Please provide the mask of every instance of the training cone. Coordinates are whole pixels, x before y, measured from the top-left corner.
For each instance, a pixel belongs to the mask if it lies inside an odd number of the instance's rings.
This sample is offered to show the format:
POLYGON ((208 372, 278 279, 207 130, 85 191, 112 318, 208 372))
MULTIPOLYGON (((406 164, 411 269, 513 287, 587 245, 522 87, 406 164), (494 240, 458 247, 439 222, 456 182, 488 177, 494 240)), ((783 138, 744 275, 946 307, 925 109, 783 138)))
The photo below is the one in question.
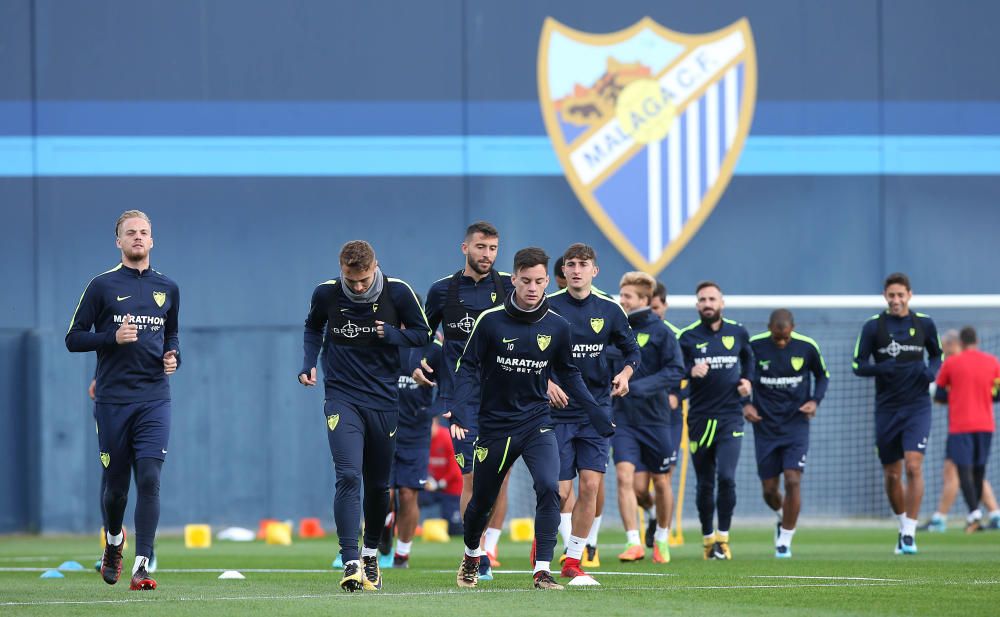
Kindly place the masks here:
POLYGON ((510 521, 510 536, 512 541, 517 542, 530 542, 534 537, 534 521, 530 518, 515 518, 510 521))
POLYGON ((600 586, 600 583, 590 576, 587 575, 575 577, 569 581, 568 586, 600 586))
POLYGON ((276 519, 260 519, 257 534, 257 540, 266 540, 266 535, 267 528, 270 524, 281 522, 276 519))
POLYGON ((63 571, 81 571, 85 569, 79 562, 73 561, 64 561, 58 568, 58 570, 63 571))
POLYGON ((211 548, 212 537, 211 526, 204 524, 189 524, 184 526, 184 535, 185 547, 189 549, 211 548))
POLYGON ((326 534, 321 525, 319 518, 304 518, 300 520, 299 527, 299 536, 302 538, 320 538, 325 537, 326 534))
POLYGON ((427 542, 434 542, 447 543, 450 539, 448 532, 448 522, 444 519, 439 518, 435 519, 426 519, 423 524, 422 535, 423 540, 427 542))
POLYGON ((291 527, 288 523, 274 522, 267 526, 265 533, 265 540, 268 545, 282 545, 286 546, 292 544, 292 538, 291 527))
POLYGON ((225 580, 227 579, 236 580, 242 580, 246 577, 239 572, 234 570, 226 570, 217 578, 225 580))
POLYGON ((45 579, 61 579, 66 577, 62 573, 57 570, 48 570, 40 575, 40 578, 45 579))
POLYGON ((332 568, 336 569, 340 569, 344 567, 342 557, 339 553, 332 563, 332 568))
POLYGON ((382 569, 390 569, 393 567, 394 559, 394 554, 388 554, 386 555, 379 555, 379 567, 382 569))

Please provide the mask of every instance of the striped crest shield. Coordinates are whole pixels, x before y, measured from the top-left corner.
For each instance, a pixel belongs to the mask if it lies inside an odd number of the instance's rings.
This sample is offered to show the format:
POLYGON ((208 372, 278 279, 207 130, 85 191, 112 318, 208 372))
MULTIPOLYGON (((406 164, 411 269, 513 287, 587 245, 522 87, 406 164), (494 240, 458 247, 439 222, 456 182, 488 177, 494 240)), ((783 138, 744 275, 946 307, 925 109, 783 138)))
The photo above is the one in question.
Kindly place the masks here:
POLYGON ((542 30, 537 69, 540 102, 548 134, 572 189, 600 229, 636 268, 654 274, 663 269, 693 236, 715 206, 729 182, 750 128, 756 94, 756 55, 750 25, 746 18, 715 32, 697 35, 676 33, 647 18, 617 33, 593 34, 573 30, 548 17, 542 30))

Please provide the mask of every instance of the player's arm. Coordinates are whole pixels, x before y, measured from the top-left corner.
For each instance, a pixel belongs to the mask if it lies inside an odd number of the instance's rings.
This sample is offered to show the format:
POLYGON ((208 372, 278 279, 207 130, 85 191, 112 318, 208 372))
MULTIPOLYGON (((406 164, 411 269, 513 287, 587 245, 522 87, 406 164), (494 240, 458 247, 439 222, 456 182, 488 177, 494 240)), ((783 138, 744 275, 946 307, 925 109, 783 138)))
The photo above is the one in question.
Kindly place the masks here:
POLYGON ((112 329, 106 332, 91 332, 102 307, 102 302, 96 281, 91 281, 81 296, 79 303, 71 319, 65 339, 66 348, 71 352, 85 352, 94 351, 102 347, 116 345, 116 330, 112 329))
POLYGON ((379 336, 388 344, 400 347, 424 347, 431 341, 431 331, 424 311, 411 288, 404 281, 389 278, 387 284, 394 285, 390 292, 396 305, 401 324, 406 327, 402 329, 380 321, 376 321, 379 336))
POLYGON ((631 382, 631 395, 640 398, 648 398, 657 395, 664 390, 672 391, 677 389, 684 375, 684 366, 681 360, 681 353, 676 338, 669 333, 660 349, 660 370, 636 379, 631 382))
POLYGON ((924 319, 925 335, 925 345, 928 355, 928 362, 925 374, 928 383, 933 383, 938 372, 942 366, 942 360, 943 352, 939 335, 935 323, 929 318, 917 316, 918 319, 924 319))
POLYGON ((163 358, 164 368, 164 372, 169 375, 175 372, 181 366, 181 356, 179 346, 179 316, 180 298, 179 287, 175 286, 173 289, 173 297, 171 301, 171 306, 167 313, 164 328, 164 354, 163 358))
POLYGON ((611 420, 610 410, 599 406, 585 385, 578 367, 572 361, 572 340, 568 325, 560 335, 559 344, 552 360, 552 368, 564 390, 570 399, 582 405, 596 431, 602 436, 611 436, 614 432, 614 426, 611 420))
POLYGON ((475 388, 479 381, 481 368, 489 350, 489 333, 491 329, 489 319, 485 319, 490 313, 480 314, 474 325, 462 354, 457 363, 451 409, 452 436, 460 439, 464 438, 469 424, 464 412, 468 404, 473 398, 475 394, 475 388))
POLYGON ((316 364, 323 342, 323 334, 327 322, 328 304, 331 300, 329 290, 332 289, 332 284, 321 284, 315 289, 311 299, 309 311, 305 320, 303 338, 303 358, 302 367, 298 375, 299 382, 306 386, 313 386, 317 384, 316 364))
POLYGON ((739 356, 740 366, 740 381, 738 387, 738 392, 741 399, 741 403, 745 404, 750 401, 750 395, 752 391, 752 382, 755 371, 755 364, 753 352, 749 339, 749 333, 745 328, 741 328, 741 340, 739 356))
POLYGON ((641 360, 641 351, 624 311, 619 309, 615 313, 615 318, 612 326, 611 341, 622 354, 624 365, 614 377, 612 381, 613 387, 612 396, 623 396, 631 391, 631 379, 639 367, 641 360))
POLYGON ((809 369, 813 376, 813 387, 812 396, 798 410, 810 417, 814 416, 819 405, 822 401, 828 388, 829 382, 829 372, 826 366, 825 361, 817 344, 812 342, 812 353, 809 354, 809 369))
POLYGON ((886 375, 892 372, 895 367, 895 359, 890 359, 881 363, 876 363, 869 361, 874 351, 877 323, 877 318, 873 318, 865 323, 857 339, 852 364, 852 369, 855 375, 863 377, 870 377, 886 375))

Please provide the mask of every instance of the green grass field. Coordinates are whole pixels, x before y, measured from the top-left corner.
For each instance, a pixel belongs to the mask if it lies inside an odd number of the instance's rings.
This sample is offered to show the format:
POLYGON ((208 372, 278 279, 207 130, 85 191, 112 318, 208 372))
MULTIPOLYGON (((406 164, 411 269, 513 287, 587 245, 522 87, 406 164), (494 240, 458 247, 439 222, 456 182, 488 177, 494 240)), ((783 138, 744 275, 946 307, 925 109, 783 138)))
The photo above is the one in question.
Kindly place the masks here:
MULTIPOLYGON (((527 563, 528 545, 501 541, 501 565, 496 580, 482 583, 478 590, 458 590, 454 581, 462 546, 457 538, 448 544, 415 543, 410 570, 385 570, 383 592, 346 594, 338 589, 339 573, 329 568, 337 549, 334 539, 295 542, 291 547, 216 542, 210 550, 187 550, 179 537, 158 539, 158 591, 129 592, 127 573, 117 585, 108 587, 91 567, 98 555, 97 537, 0 537, 0 615, 103 615, 120 612, 116 605, 142 603, 141 615, 190 615, 220 617, 258 612, 269 615, 325 615, 349 609, 359 614, 445 617, 454 614, 557 615, 571 609, 587 615, 715 614, 730 617, 736 615, 953 615, 965 617, 1000 614, 1000 531, 966 535, 954 527, 945 534, 920 534, 918 556, 893 556, 894 529, 813 529, 803 526, 796 537, 793 560, 774 560, 770 529, 737 530, 732 536, 733 562, 703 562, 696 535, 689 532, 687 545, 673 549, 673 562, 655 567, 648 558, 639 564, 621 564, 615 559, 622 533, 609 530, 603 534, 602 565, 595 576, 603 586, 569 588, 563 592, 533 591, 527 563), (83 572, 66 572, 66 579, 39 579, 42 569, 55 567, 65 560, 77 560, 89 569, 83 572), (247 580, 217 580, 218 574, 226 568, 243 571, 247 580)), ((133 557, 131 546, 124 565, 130 569, 133 557)))

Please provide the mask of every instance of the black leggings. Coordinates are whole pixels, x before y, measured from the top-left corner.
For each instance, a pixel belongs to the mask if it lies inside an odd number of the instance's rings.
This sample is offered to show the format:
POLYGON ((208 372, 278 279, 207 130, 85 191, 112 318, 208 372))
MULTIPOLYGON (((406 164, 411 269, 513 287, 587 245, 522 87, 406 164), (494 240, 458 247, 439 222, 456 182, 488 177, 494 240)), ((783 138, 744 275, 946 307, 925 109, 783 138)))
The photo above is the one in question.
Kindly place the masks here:
MULTIPOLYGON (((137 492, 135 516, 135 527, 136 555, 148 557, 152 555, 153 546, 160 513, 160 501, 159 497, 160 477, 163 461, 152 458, 140 458, 133 463, 137 492)), ((112 536, 121 533, 131 479, 129 467, 117 468, 115 473, 105 469, 103 502, 106 529, 112 536)))
POLYGON ((981 500, 983 491, 983 485, 985 474, 985 466, 957 466, 961 490, 970 513, 977 509, 981 500))

